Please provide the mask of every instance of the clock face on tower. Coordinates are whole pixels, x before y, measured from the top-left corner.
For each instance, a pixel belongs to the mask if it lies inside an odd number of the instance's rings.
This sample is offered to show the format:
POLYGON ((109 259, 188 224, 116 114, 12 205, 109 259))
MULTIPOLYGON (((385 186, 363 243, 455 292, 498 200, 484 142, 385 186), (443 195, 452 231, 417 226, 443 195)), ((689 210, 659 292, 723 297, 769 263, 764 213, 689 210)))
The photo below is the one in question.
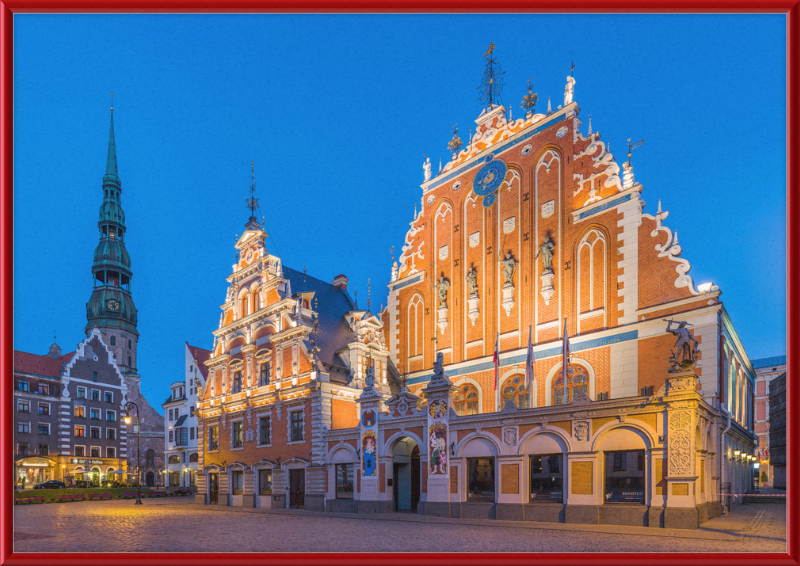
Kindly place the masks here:
POLYGON ((120 308, 121 305, 119 301, 115 299, 109 299, 107 302, 107 309, 112 312, 119 312, 120 308))

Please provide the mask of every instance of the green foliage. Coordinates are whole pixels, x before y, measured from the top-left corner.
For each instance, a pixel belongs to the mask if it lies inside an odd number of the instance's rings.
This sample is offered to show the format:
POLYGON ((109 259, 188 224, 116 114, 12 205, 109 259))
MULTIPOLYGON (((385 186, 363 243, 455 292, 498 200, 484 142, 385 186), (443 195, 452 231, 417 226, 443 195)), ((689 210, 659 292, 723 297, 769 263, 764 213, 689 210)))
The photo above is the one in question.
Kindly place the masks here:
MULTIPOLYGON (((46 497, 45 503, 58 502, 58 495, 83 495, 105 493, 112 493, 114 499, 122 499, 122 493, 136 493, 136 486, 131 487, 115 488, 66 489, 34 490, 27 490, 23 492, 14 492, 14 498, 46 497)), ((153 490, 142 488, 141 493, 142 497, 147 497, 149 492, 153 490)))
POLYGON ((761 473, 760 480, 760 482, 763 484, 767 483, 768 479, 766 474, 763 470, 761 473))

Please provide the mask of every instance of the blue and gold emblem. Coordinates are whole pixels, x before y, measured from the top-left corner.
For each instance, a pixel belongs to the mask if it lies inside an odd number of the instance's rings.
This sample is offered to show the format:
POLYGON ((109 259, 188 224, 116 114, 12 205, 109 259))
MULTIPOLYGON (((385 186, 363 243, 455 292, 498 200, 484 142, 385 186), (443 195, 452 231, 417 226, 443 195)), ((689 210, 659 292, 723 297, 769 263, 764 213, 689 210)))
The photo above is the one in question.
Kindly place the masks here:
POLYGON ((493 160, 484 165, 478 172, 473 183, 473 189, 476 194, 483 197, 483 203, 484 207, 489 207, 493 205, 496 200, 496 192, 503 182, 507 171, 507 165, 501 160, 493 160))

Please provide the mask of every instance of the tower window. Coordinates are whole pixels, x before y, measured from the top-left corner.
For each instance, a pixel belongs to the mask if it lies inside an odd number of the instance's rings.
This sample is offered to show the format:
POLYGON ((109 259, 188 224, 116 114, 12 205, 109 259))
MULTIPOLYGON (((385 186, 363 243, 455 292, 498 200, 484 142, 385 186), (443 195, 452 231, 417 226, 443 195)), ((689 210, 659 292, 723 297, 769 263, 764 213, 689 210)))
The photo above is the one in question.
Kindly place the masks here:
POLYGON ((128 349, 131 349, 132 346, 132 342, 129 338, 128 343, 128 349))
POLYGON ((132 356, 128 356, 128 366, 131 366, 132 368, 131 357, 132 356))
POLYGON ((110 344, 113 346, 117 345, 116 344, 116 338, 115 336, 111 336, 110 340, 110 344))

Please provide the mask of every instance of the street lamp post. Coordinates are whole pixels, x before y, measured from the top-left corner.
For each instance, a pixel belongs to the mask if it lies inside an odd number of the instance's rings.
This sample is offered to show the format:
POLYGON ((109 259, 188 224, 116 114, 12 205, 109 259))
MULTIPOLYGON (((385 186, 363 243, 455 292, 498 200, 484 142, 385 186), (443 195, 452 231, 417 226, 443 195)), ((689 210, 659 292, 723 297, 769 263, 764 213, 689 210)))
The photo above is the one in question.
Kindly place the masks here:
MULTIPOLYGON (((126 404, 124 408, 126 412, 123 420, 128 426, 131 422, 130 412, 132 408, 136 408, 136 425, 137 447, 137 467, 139 471, 139 476, 141 476, 140 453, 140 443, 139 410, 138 405, 131 401, 126 404)), ((137 483, 137 499, 134 504, 142 505, 140 489, 141 491, 141 477, 139 477, 137 483)))

